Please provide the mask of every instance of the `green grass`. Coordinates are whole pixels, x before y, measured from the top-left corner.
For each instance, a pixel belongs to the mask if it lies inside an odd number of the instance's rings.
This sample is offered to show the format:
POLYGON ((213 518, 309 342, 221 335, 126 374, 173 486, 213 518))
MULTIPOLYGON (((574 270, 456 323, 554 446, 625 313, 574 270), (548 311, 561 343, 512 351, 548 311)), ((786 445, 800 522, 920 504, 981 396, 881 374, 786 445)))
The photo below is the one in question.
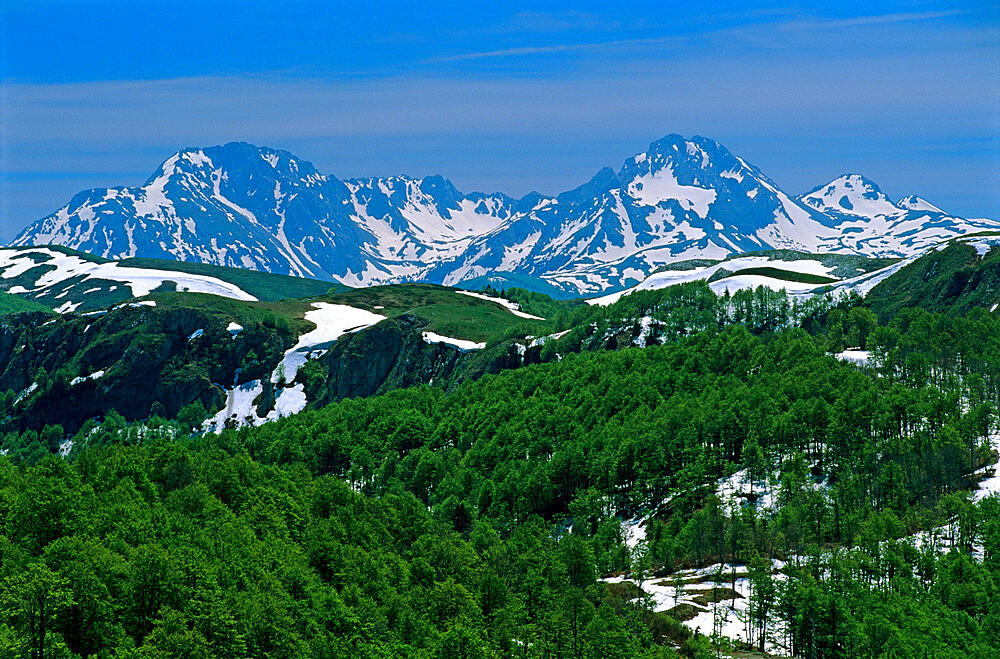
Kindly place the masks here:
POLYGON ((155 301, 159 309, 186 308, 197 309, 244 325, 250 323, 268 321, 270 317, 277 317, 288 321, 294 333, 299 334, 312 330, 315 326, 304 319, 305 312, 312 308, 310 303, 311 299, 292 299, 255 302, 238 300, 205 293, 183 292, 160 292, 151 294, 141 299, 150 299, 155 301))
POLYGON ((0 314, 5 314, 23 312, 39 311, 53 313, 50 308, 32 300, 16 295, 3 292, 0 292, 0 314))
POLYGON ((866 303, 884 322, 906 307, 920 307, 937 313, 964 313, 975 307, 989 309, 1000 301, 1000 249, 994 248, 980 259, 975 249, 961 240, 952 240, 945 249, 931 251, 878 284, 866 295, 866 303))
POLYGON ((516 317, 499 304, 460 294, 457 289, 430 284, 398 284, 386 286, 371 287, 323 297, 328 301, 362 308, 390 317, 411 313, 428 321, 428 330, 450 337, 478 341, 484 341, 513 327, 528 327, 528 333, 540 331, 548 323, 516 317))
POLYGON ((351 289, 343 293, 272 301, 248 302, 201 293, 177 292, 155 292, 143 299, 154 299, 159 307, 167 308, 184 307, 203 310, 243 324, 247 322, 263 322, 270 315, 286 319, 295 333, 300 334, 313 329, 313 325, 303 318, 314 302, 326 302, 346 305, 368 310, 390 318, 410 313, 429 322, 426 330, 450 337, 476 341, 485 341, 512 328, 524 328, 526 333, 539 333, 547 327, 548 323, 516 317, 499 304, 460 294, 457 289, 429 284, 397 284, 359 289, 351 289))
POLYGON ((213 277, 233 284, 262 301, 272 301, 290 298, 308 297, 326 294, 332 290, 337 292, 349 290, 349 287, 337 283, 238 268, 190 262, 174 261, 152 258, 130 258, 119 261, 122 266, 173 271, 213 277))
POLYGON ((840 280, 829 277, 812 274, 780 269, 772 267, 757 267, 742 269, 735 272, 724 271, 728 273, 719 279, 723 279, 737 275, 757 275, 786 281, 820 285, 836 282, 840 280))

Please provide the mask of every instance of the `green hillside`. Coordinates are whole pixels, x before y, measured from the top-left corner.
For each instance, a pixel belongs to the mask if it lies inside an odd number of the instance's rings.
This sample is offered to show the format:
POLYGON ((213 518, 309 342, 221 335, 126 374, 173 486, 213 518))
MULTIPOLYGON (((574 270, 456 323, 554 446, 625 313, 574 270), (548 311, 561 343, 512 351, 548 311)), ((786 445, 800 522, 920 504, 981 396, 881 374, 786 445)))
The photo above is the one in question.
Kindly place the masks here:
POLYGON ((0 292, 0 314, 36 311, 51 312, 50 308, 25 297, 4 292, 0 292))
POLYGON ((430 322, 426 330, 446 336, 482 342, 511 328, 525 328, 525 333, 540 333, 547 326, 545 322, 518 317, 503 308, 500 304, 461 294, 458 289, 430 284, 399 284, 356 289, 323 297, 327 301, 361 308, 390 317, 412 314, 430 322))
POLYGON ((976 308, 994 309, 1000 301, 1000 249, 994 247, 980 258, 975 248, 963 240, 954 240, 945 248, 931 251, 878 284, 866 295, 866 304, 884 319, 892 317, 904 308, 917 306, 940 313, 964 313, 976 308))
POLYGON ((337 283, 270 273, 252 270, 180 261, 173 261, 150 258, 128 258, 119 262, 123 266, 174 271, 213 277, 233 284, 262 301, 271 301, 296 297, 307 297, 324 294, 330 291, 338 292, 349 290, 347 286, 337 283))

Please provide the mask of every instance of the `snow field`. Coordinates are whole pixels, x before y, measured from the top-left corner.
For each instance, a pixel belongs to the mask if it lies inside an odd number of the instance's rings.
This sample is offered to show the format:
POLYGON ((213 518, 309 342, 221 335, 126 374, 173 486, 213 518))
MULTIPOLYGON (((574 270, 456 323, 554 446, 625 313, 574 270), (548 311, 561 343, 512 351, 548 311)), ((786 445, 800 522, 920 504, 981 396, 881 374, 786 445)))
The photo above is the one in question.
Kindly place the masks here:
MULTIPOLYGON (((213 277, 172 271, 121 266, 117 263, 96 263, 49 249, 40 247, 28 249, 0 248, 0 269, 5 280, 15 278, 36 267, 55 267, 36 279, 33 288, 16 287, 19 293, 38 291, 77 276, 83 276, 85 280, 103 280, 120 282, 129 287, 134 298, 147 295, 166 281, 174 282, 178 291, 198 292, 247 301, 256 301, 256 298, 235 285, 213 277), (28 257, 29 253, 47 256, 46 260, 37 263, 28 257)), ((57 309, 61 314, 75 310, 81 304, 68 302, 57 309)))
POLYGON ((482 294, 469 291, 459 290, 458 293, 464 295, 487 301, 496 303, 502 306, 514 315, 522 318, 538 320, 545 320, 545 319, 534 315, 528 314, 520 310, 519 305, 506 299, 492 297, 482 294))
POLYGON ((638 290, 657 290, 673 285, 694 281, 710 279, 719 269, 737 273, 732 276, 712 282, 710 286, 716 294, 721 294, 724 290, 735 291, 762 285, 777 289, 784 289, 790 292, 802 292, 816 289, 816 285, 782 280, 756 275, 738 275, 739 271, 751 268, 767 267, 807 274, 831 277, 832 267, 825 266, 817 260, 803 259, 792 261, 782 261, 763 256, 753 256, 736 258, 706 267, 697 267, 687 270, 671 270, 654 273, 634 287, 594 299, 587 300, 588 304, 608 305, 618 301, 621 297, 638 290))
MULTIPOLYGON (((313 308, 305 313, 305 319, 316 325, 315 329, 300 336, 295 345, 289 349, 270 376, 270 382, 277 383, 283 377, 286 383, 294 381, 298 370, 308 359, 323 354, 330 344, 344 334, 360 330, 382 321, 385 317, 359 308, 322 302, 312 303, 313 308)), ((204 423, 204 429, 210 432, 221 432, 225 427, 226 420, 234 417, 237 425, 257 425, 299 412, 308 404, 302 384, 274 388, 275 402, 274 408, 263 417, 257 415, 253 402, 263 391, 262 380, 253 380, 227 390, 227 405, 204 423)), ((231 323, 227 329, 231 332, 243 329, 235 323, 231 323)))
POLYGON ((429 344, 434 344, 438 343, 448 345, 457 349, 461 352, 468 352, 473 350, 477 350, 485 348, 486 342, 479 343, 467 340, 457 339, 448 337, 425 331, 422 335, 423 340, 429 344))

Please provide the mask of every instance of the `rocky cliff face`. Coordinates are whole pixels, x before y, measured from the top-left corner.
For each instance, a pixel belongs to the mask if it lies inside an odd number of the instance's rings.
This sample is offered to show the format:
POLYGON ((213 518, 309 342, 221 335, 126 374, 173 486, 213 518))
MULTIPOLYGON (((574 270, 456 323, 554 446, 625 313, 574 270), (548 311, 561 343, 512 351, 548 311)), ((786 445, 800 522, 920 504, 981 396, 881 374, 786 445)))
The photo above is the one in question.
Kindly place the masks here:
POLYGON ((452 347, 437 343, 427 343, 423 338, 422 329, 427 323, 412 314, 385 321, 362 331, 346 335, 336 342, 320 361, 326 375, 325 383, 315 395, 314 406, 321 406, 337 400, 381 394, 395 389, 425 384, 450 388, 464 379, 474 379, 484 374, 498 372, 507 366, 506 353, 512 349, 509 345, 498 346, 491 350, 464 353, 452 347))
POLYGON ((186 404, 199 401, 208 408, 218 407, 224 397, 217 383, 230 383, 253 377, 273 367, 292 340, 289 334, 254 323, 233 337, 220 317, 189 308, 165 309, 126 306, 96 318, 72 315, 53 318, 45 314, 18 314, 5 317, 0 325, 0 391, 12 390, 14 398, 6 412, 8 428, 39 428, 49 423, 59 423, 72 433, 88 419, 115 410, 128 419, 144 418, 154 414, 173 416, 186 404))

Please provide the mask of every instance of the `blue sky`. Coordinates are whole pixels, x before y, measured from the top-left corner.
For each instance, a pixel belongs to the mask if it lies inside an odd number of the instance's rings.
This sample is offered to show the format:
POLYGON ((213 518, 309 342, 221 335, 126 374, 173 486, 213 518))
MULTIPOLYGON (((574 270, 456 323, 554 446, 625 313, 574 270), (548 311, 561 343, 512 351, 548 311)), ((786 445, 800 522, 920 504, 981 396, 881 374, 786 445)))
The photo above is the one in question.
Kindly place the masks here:
POLYGON ((759 167, 789 193, 802 193, 844 172, 863 173, 894 197, 915 193, 959 215, 1000 217, 1000 9, 995 3, 851 2, 769 5, 714 2, 708 11, 687 3, 650 2, 549 4, 471 3, 49 2, 4 1, 0 11, 0 240, 8 240, 27 223, 56 209, 82 188, 141 184, 159 163, 179 148, 241 140, 285 148, 337 177, 441 173, 463 190, 555 193, 580 185, 603 166, 618 167, 624 159, 666 133, 709 135, 759 167))

